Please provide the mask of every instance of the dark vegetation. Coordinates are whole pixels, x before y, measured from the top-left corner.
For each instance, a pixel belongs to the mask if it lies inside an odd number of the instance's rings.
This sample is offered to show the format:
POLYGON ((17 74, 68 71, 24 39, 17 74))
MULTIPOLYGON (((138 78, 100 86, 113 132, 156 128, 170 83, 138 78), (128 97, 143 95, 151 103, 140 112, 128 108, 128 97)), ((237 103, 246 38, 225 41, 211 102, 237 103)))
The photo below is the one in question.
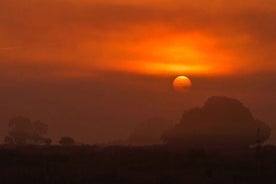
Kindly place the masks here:
POLYGON ((66 137, 62 137, 59 141, 59 144, 65 146, 71 146, 75 144, 75 140, 71 137, 65 136, 66 137))
POLYGON ((267 146, 254 149, 219 151, 215 150, 211 151, 197 150, 178 150, 169 148, 164 146, 130 147, 108 146, 110 147, 86 146, 80 146, 66 147, 54 146, 48 147, 42 146, 30 146, 26 147, 8 148, 4 147, 0 148, 0 183, 38 183, 42 184, 55 183, 80 183, 85 184, 91 183, 104 184, 108 183, 129 184, 155 184, 170 183, 174 184, 183 183, 276 183, 276 148, 267 146))
POLYGON ((162 126, 157 130, 155 126, 158 126, 158 119, 153 119, 137 127, 125 144, 143 145, 152 144, 147 146, 91 146, 77 145, 72 137, 64 136, 59 141, 59 146, 51 146, 52 139, 45 137, 49 126, 39 121, 33 122, 29 119, 21 116, 11 119, 9 126, 10 130, 4 140, 4 144, 0 148, 0 183, 38 183, 43 184, 54 183, 71 184, 75 183, 88 184, 92 183, 101 184, 115 183, 122 184, 158 184, 207 183, 276 183, 276 147, 262 145, 269 137, 272 130, 263 122, 254 118, 247 107, 237 100, 225 97, 210 97, 201 108, 196 108, 185 111, 181 121, 172 128, 170 123, 160 121, 162 126), (166 143, 157 145, 162 140, 166 143))

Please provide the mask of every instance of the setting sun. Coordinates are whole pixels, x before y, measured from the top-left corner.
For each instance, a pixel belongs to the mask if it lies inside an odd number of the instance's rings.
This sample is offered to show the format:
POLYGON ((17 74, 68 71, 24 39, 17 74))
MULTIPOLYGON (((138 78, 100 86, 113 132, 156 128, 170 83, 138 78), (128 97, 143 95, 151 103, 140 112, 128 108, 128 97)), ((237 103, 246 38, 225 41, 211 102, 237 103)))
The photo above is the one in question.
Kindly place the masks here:
POLYGON ((186 92, 191 88, 192 84, 191 80, 188 77, 184 76, 179 76, 175 78, 173 82, 173 89, 174 87, 175 91, 180 92, 186 92))

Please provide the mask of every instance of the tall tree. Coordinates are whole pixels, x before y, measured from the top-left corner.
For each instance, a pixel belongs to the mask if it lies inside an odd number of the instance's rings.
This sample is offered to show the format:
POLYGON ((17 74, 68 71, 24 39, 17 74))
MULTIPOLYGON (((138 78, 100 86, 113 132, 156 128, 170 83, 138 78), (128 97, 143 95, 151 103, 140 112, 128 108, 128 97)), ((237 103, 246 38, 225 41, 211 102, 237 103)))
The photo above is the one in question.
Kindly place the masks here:
POLYGON ((163 135, 164 142, 175 145, 181 145, 184 147, 204 147, 208 148, 215 147, 247 147, 251 145, 255 145, 257 143, 263 143, 270 137, 271 131, 270 127, 263 122, 254 118, 248 108, 246 107, 238 100, 226 97, 217 96, 209 98, 201 108, 196 108, 185 111, 179 124, 165 132, 163 135))

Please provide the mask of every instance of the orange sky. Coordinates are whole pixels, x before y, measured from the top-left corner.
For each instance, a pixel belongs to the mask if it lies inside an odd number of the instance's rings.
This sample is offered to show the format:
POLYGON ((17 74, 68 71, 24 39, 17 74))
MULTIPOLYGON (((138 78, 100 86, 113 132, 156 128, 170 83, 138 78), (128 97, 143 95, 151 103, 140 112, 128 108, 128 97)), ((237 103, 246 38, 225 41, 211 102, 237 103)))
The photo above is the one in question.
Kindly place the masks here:
MULTIPOLYGON (((82 141, 92 143, 126 136, 136 124, 154 116, 163 116, 177 122, 186 108, 200 106, 209 96, 222 95, 237 98, 251 108, 256 117, 265 121, 276 131, 275 100, 276 82, 276 0, 211 0, 62 0, 0 0, 0 136, 5 136, 8 118, 18 115, 25 115, 48 123, 53 136, 71 135, 82 141), (171 85, 175 76, 182 74, 191 78, 193 85, 188 94, 176 94, 171 85)), ((276 136, 273 139, 276 144, 276 136)))
POLYGON ((41 76, 82 76, 93 75, 102 71, 112 71, 127 72, 151 75, 174 75, 178 74, 197 75, 233 75, 241 72, 248 73, 266 71, 272 71, 276 69, 274 48, 275 44, 275 25, 276 6, 274 1, 249 0, 236 2, 219 0, 208 2, 202 0, 192 1, 160 1, 156 0, 142 1, 126 1, 72 0, 43 1, 33 0, 26 1, 18 0, 1 0, 0 5, 0 70, 3 75, 16 77, 19 71, 23 76, 30 77, 36 74, 35 69, 39 68, 41 76))

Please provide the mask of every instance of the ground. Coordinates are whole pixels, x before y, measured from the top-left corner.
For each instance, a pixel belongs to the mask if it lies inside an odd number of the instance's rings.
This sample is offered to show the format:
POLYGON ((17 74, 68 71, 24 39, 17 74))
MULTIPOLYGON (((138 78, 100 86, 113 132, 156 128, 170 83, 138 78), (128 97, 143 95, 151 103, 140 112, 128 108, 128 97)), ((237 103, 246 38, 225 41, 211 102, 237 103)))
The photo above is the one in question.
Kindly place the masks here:
POLYGON ((276 180, 276 148, 272 146, 268 146, 259 148, 238 150, 204 150, 200 149, 188 150, 169 148, 165 146, 157 145, 156 146, 138 147, 104 146, 73 146, 69 147, 51 146, 42 146, 12 147, 2 146, 0 150, 0 183, 32 183, 47 184, 56 183, 69 184, 78 183, 87 184, 85 183, 107 184, 112 183, 125 184, 160 184, 171 183, 175 184, 182 183, 274 183, 276 180))

